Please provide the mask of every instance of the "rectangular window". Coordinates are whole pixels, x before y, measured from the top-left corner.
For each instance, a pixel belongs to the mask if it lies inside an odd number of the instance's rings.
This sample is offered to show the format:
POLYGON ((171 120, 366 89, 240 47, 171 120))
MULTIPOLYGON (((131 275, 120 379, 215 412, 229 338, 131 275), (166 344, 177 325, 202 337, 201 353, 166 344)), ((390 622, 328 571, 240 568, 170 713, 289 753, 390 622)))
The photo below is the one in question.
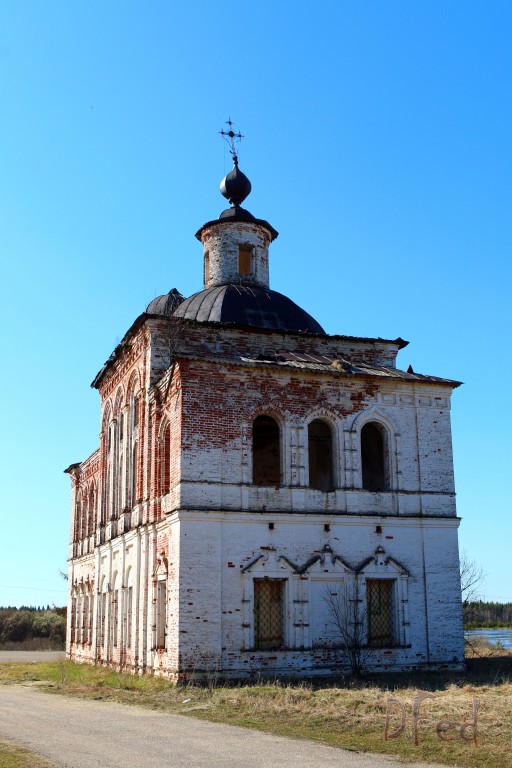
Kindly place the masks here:
POLYGON ((394 580, 372 579, 367 579, 366 584, 368 629, 368 645, 376 647, 392 646, 394 643, 394 623, 393 619, 394 607, 394 580))
POLYGON ((89 645, 92 643, 93 622, 94 612, 94 593, 91 591, 89 598, 89 609, 88 628, 88 632, 87 641, 89 645))
POLYGON ((82 629, 81 633, 82 635, 81 640, 82 644, 88 643, 88 628, 87 623, 89 612, 89 598, 87 594, 83 596, 82 621, 82 629))
POLYGON ((210 270, 209 253, 207 250, 204 255, 204 282, 205 286, 206 286, 210 279, 210 270))
POLYGON ((252 269, 252 251, 253 250, 246 246, 244 247, 239 247, 238 260, 238 271, 240 275, 251 275, 253 270, 252 269))
POLYGON ((257 649, 266 650, 281 648, 284 644, 284 580, 254 579, 254 644, 257 649))
POLYGON ((103 646, 104 645, 105 635, 106 610, 107 602, 107 594, 102 592, 101 596, 98 607, 99 607, 99 614, 100 634, 99 632, 100 640, 100 645, 103 646))
POLYGON ((70 642, 73 643, 75 642, 76 634, 76 628, 75 624, 76 620, 77 602, 77 598, 73 596, 71 606, 71 620, 70 627, 71 633, 70 642))
POLYGON ((118 633, 118 590, 113 591, 112 604, 112 611, 111 615, 112 629, 112 645, 114 648, 117 647, 118 633))
POLYGON ((157 648, 165 648, 166 630, 166 609, 167 597, 166 580, 158 580, 156 587, 156 644, 157 648))
POLYGON ((132 635, 132 616, 133 594, 133 587, 129 587, 127 592, 126 605, 126 647, 131 648, 132 641, 131 637, 132 635))

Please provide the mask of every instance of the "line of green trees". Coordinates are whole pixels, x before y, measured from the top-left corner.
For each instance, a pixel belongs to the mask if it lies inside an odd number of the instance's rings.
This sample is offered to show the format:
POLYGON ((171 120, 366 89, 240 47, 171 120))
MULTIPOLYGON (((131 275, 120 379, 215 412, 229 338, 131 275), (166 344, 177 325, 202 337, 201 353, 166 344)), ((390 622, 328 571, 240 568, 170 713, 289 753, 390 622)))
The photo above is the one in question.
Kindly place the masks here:
POLYGON ((473 601, 467 603, 467 610, 465 610, 465 629, 491 628, 512 628, 512 603, 485 602, 483 601, 473 601))
POLYGON ((16 643, 36 639, 48 639, 58 644, 64 644, 66 633, 66 608, 52 607, 48 606, 44 608, 28 606, 22 606, 21 608, 9 607, 0 607, 0 643, 16 643))

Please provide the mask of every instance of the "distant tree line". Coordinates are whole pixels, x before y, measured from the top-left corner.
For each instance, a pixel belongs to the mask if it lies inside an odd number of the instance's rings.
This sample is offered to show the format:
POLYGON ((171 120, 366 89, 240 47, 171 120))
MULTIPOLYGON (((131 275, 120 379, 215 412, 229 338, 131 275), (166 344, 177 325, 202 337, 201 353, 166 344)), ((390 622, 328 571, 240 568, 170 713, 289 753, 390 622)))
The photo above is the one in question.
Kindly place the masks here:
POLYGON ((22 606, 21 608, 11 607, 0 607, 0 644, 11 643, 19 643, 39 639, 47 639, 58 645, 64 645, 66 633, 66 608, 52 607, 48 606, 44 608, 40 607, 22 606))
POLYGON ((465 629, 512 627, 512 603, 485 602, 483 601, 473 601, 467 603, 467 611, 465 611, 465 629))

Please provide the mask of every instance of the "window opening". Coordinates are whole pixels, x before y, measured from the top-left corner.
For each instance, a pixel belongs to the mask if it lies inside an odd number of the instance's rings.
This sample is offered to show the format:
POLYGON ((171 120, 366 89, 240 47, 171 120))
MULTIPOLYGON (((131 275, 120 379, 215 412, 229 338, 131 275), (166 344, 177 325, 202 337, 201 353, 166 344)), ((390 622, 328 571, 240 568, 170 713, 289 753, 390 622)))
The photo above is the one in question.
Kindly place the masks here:
POLYGON ((161 487, 161 496, 170 493, 170 425, 167 425, 161 444, 161 463, 160 467, 161 487))
POLYGON ((270 416, 263 415, 256 418, 253 424, 253 483, 257 485, 278 487, 280 483, 280 431, 277 422, 270 416))
POLYGON ((255 579, 254 584, 254 644, 257 649, 264 650, 281 648, 284 643, 284 610, 284 580, 255 579))
POLYGON ((138 456, 138 444, 139 443, 135 442, 133 448, 132 460, 131 485, 131 503, 133 507, 137 500, 137 491, 138 487, 137 478, 138 456))
POLYGON ((133 587, 130 586, 127 591, 126 606, 126 647, 131 649, 132 637, 132 616, 133 594, 133 587))
POLYGON ((383 491, 387 488, 385 465, 385 454, 384 437, 381 429, 373 423, 369 423, 364 425, 361 431, 361 451, 362 473, 362 483, 363 489, 375 492, 383 491))
POLYGON ((117 647, 118 635, 118 590, 114 590, 113 594, 112 603, 112 644, 114 648, 117 647))
POLYGON ((251 247, 246 246, 239 247, 238 260, 238 271, 240 275, 251 275, 253 270, 252 269, 252 258, 253 256, 251 247))
POLYGON ((100 645, 103 646, 104 645, 105 637, 106 610, 107 602, 107 593, 101 593, 101 599, 99 602, 99 613, 100 635, 100 645))
POLYGON ((366 582, 367 607, 368 623, 368 645, 376 647, 380 647, 393 645, 393 602, 394 580, 373 579, 366 582))
POLYGON ((210 268, 209 251, 205 251, 204 258, 204 282, 205 286, 206 286, 210 279, 210 268))
POLYGON ((166 613, 167 591, 166 581, 164 579, 157 581, 156 588, 156 644, 157 648, 165 648, 166 628, 166 613))
POLYGON ((83 598, 82 626, 82 633, 81 640, 82 644, 88 643, 88 628, 89 606, 89 597, 86 593, 83 598))
POLYGON ((89 598, 89 609, 88 624, 88 628, 87 643, 90 645, 92 642, 93 623, 94 611, 94 593, 91 587, 89 598))
POLYGON ((333 459, 332 432, 330 427, 324 420, 316 419, 309 424, 308 429, 309 480, 309 486, 314 489, 326 492, 333 490, 334 486, 333 459))
POLYGON ((75 643, 76 622, 77 602, 77 598, 73 596, 71 607, 71 637, 70 639, 71 643, 75 643))

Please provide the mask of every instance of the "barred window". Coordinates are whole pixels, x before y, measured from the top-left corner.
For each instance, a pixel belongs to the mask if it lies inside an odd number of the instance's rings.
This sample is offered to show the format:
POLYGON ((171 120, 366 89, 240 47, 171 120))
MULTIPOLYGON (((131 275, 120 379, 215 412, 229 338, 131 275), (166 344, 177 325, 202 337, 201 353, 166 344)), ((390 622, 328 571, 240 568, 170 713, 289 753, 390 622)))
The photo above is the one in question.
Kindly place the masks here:
POLYGON ((393 620, 394 606, 394 591, 395 581, 387 579, 367 579, 366 584, 368 629, 368 645, 376 647, 390 646, 394 644, 394 624, 393 620))
POLYGON ((285 581, 274 579, 254 579, 254 644, 257 649, 266 650, 281 648, 284 644, 284 591, 285 581))

